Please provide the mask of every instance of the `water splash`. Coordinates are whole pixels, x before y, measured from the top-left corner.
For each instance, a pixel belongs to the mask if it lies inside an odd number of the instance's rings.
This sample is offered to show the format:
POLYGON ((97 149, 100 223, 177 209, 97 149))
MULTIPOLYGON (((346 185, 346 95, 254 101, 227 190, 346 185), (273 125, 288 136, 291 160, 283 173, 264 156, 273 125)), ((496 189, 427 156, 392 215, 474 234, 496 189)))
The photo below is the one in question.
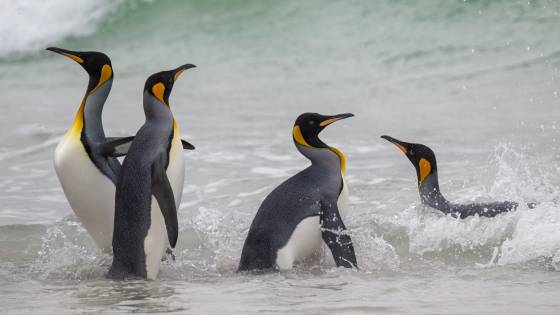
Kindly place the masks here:
POLYGON ((40 279, 97 279, 102 278, 108 269, 111 259, 109 255, 101 253, 96 247, 85 230, 77 220, 71 216, 63 219, 48 227, 45 234, 42 238, 42 243, 36 259, 32 266, 31 271, 40 279))

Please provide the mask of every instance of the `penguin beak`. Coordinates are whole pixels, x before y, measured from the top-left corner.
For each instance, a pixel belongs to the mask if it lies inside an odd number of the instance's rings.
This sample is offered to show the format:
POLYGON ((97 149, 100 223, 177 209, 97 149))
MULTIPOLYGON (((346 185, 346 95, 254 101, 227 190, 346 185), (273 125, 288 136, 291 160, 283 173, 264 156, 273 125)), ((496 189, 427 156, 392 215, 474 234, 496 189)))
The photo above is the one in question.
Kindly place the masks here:
POLYGON ((81 57, 80 57, 78 52, 71 51, 55 47, 49 47, 45 49, 63 55, 77 62, 77 63, 82 64, 84 63, 84 59, 81 57))
POLYGON ((345 113, 343 114, 334 115, 330 116, 326 116, 326 119, 319 123, 320 127, 325 127, 339 120, 340 120, 355 116, 351 113, 345 113))
POLYGON ((386 135, 384 135, 380 137, 394 144, 400 150, 404 153, 407 154, 408 152, 408 146, 406 143, 391 137, 386 135))
POLYGON ((191 68, 195 68, 196 66, 192 64, 185 64, 173 70, 173 81, 176 81, 184 71, 191 68))

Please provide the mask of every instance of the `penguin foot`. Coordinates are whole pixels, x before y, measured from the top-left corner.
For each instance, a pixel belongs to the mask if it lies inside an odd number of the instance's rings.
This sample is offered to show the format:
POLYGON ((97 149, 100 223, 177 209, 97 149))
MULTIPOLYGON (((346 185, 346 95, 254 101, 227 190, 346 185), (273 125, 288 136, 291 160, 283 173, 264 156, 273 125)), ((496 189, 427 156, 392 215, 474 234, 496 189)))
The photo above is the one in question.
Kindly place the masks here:
POLYGON ((176 256, 174 254, 172 249, 171 248, 167 248, 165 252, 165 254, 162 258, 162 262, 172 261, 172 262, 176 261, 176 256))
POLYGON ((129 277, 130 273, 125 267, 116 260, 114 260, 106 276, 107 279, 115 280, 119 280, 121 281, 125 280, 129 277))

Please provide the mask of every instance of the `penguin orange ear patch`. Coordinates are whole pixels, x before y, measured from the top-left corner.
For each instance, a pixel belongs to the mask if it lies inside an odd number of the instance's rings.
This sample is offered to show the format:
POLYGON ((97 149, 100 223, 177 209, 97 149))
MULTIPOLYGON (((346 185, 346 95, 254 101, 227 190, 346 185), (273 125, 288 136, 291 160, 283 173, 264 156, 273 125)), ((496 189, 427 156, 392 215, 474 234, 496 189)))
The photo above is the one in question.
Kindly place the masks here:
POLYGON ((106 64, 102 67, 100 76, 99 81, 95 88, 90 91, 90 93, 92 93, 98 88, 110 79, 112 75, 113 74, 112 69, 108 64, 106 64))
POLYGON ((425 159, 423 158, 421 158, 418 165, 419 169, 419 176, 420 174, 419 181, 419 185, 421 185, 425 179, 431 172, 431 163, 425 159))
POLYGON ((164 100, 165 85, 162 83, 161 82, 154 84, 152 87, 152 92, 155 97, 161 102, 164 104, 166 104, 166 102, 164 100))
POLYGON ((107 64, 106 64, 102 66, 99 84, 100 85, 104 83, 111 78, 113 72, 112 71, 112 67, 107 64))
POLYGON ((303 145, 309 147, 311 147, 305 140, 301 132, 301 130, 299 126, 297 124, 293 129, 293 136, 295 140, 298 144, 303 145))

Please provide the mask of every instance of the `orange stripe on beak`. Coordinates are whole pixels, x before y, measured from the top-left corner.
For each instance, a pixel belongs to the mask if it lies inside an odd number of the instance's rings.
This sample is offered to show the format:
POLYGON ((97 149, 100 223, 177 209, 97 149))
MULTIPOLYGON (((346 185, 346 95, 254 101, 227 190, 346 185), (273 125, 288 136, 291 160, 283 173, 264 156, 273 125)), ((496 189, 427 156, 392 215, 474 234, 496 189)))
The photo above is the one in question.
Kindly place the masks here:
POLYGON ((63 53, 65 56, 81 64, 85 63, 83 62, 85 61, 81 58, 75 55, 67 53, 63 53))
POLYGON ((407 152, 406 148, 400 144, 399 144, 395 142, 391 142, 396 146, 397 146, 399 150, 400 150, 404 153, 406 154, 407 152))
POLYGON ((329 125, 343 118, 332 118, 321 122, 319 125, 322 127, 329 125))

